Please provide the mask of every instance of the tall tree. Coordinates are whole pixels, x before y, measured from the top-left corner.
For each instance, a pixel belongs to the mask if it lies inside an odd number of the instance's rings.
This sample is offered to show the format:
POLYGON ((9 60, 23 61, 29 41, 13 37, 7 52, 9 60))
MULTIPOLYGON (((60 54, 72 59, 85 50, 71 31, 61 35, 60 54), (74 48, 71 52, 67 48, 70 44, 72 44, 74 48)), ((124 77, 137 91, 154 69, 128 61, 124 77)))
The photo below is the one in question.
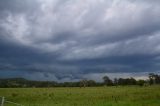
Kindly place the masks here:
POLYGON ((104 83, 105 85, 109 86, 113 85, 113 83, 111 79, 107 76, 105 76, 103 77, 104 83))
POLYGON ((155 74, 153 73, 149 73, 149 81, 150 85, 154 84, 155 82, 155 74))

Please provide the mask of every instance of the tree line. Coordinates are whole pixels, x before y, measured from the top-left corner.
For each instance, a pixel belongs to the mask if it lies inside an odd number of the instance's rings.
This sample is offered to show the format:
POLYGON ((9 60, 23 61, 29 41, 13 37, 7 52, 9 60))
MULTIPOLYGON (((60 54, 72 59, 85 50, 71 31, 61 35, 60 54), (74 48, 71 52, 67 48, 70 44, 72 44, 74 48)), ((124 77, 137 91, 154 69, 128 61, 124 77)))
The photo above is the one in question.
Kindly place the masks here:
POLYGON ((137 80, 131 77, 132 78, 116 78, 113 80, 111 80, 108 76, 104 76, 103 78, 103 82, 97 82, 93 80, 90 80, 84 79, 77 82, 63 82, 63 83, 52 81, 35 81, 29 80, 22 78, 14 78, 4 79, 0 79, 0 88, 23 88, 36 87, 34 88, 41 87, 89 87, 106 86, 118 86, 133 85, 146 86, 156 84, 160 84, 160 75, 152 73, 151 73, 148 75, 148 79, 146 80, 140 79, 142 80, 137 80))

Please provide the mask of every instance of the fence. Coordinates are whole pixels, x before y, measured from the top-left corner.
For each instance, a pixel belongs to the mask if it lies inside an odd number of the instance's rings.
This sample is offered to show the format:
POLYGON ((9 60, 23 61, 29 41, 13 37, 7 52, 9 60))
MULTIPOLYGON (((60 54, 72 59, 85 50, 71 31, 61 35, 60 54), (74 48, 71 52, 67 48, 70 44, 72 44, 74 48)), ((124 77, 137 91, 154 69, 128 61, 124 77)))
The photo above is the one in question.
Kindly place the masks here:
POLYGON ((14 104, 12 105, 19 106, 25 106, 11 101, 9 101, 4 97, 0 97, 1 98, 0 105, 0 106, 4 106, 5 103, 14 104))

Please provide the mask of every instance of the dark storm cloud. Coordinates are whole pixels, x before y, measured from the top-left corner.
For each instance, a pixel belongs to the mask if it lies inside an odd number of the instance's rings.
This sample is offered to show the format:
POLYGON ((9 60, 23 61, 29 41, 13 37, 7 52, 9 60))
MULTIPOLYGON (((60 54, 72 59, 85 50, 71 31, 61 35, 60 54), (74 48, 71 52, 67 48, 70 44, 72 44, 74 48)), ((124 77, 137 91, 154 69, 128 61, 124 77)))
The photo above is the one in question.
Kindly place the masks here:
POLYGON ((86 0, 85 2, 80 0, 31 0, 1 0, 0 3, 0 77, 22 77, 39 80, 75 81, 84 78, 94 78, 98 80, 103 74, 108 73, 112 76, 114 73, 123 77, 122 73, 130 73, 130 75, 138 75, 132 73, 140 73, 139 77, 147 72, 159 72, 160 66, 160 42, 160 4, 159 0, 152 1, 150 0, 122 0, 124 1, 116 0, 86 0))

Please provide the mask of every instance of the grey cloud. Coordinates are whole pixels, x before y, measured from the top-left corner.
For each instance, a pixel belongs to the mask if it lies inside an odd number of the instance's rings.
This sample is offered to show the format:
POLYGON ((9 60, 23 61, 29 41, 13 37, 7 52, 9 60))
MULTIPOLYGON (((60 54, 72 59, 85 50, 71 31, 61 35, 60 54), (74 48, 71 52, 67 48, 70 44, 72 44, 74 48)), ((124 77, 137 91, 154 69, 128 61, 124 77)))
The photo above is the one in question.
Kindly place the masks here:
MULTIPOLYGON (((0 72, 2 73, 1 77, 7 75, 5 71, 10 72, 9 76, 16 76, 16 74, 25 77, 29 77, 29 73, 37 74, 37 79, 41 79, 49 80, 47 79, 58 80, 77 80, 82 78, 86 75, 106 73, 113 72, 111 73, 140 72, 156 72, 159 68, 159 60, 160 46, 159 42, 160 38, 160 13, 159 0, 152 1, 148 0, 126 0, 122 1, 116 0, 85 0, 87 1, 75 0, 62 1, 56 0, 16 0, 12 1, 8 0, 1 0, 0 4, 0 72)), ((34 78, 32 75, 30 78, 34 78)))
POLYGON ((17 12, 20 13, 27 12, 31 12, 35 10, 39 5, 39 2, 36 0, 32 1, 34 0, 23 0, 25 1, 17 0, 13 0, 15 1, 9 0, 1 0, 0 7, 0 11, 3 12, 10 12, 14 13, 12 12, 17 13, 17 12))

